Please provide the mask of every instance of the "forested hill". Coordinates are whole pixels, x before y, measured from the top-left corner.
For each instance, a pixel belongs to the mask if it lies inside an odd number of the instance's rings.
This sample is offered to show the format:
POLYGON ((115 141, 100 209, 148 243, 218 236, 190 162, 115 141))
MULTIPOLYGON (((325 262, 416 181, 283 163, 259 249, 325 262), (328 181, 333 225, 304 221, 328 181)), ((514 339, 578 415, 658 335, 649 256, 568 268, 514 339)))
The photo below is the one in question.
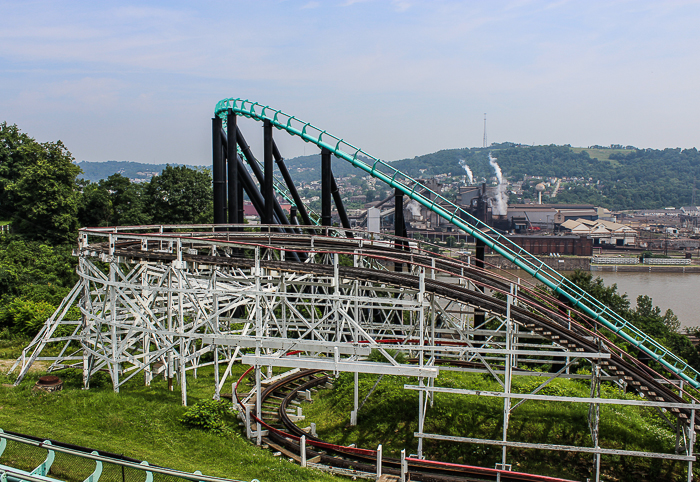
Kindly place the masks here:
MULTIPOLYGON (((548 202, 592 203, 615 209, 661 208, 671 206, 691 205, 695 181, 700 188, 700 153, 695 149, 671 149, 657 150, 651 149, 625 150, 572 148, 568 146, 519 146, 506 143, 486 148, 444 150, 411 159, 398 160, 391 164, 399 170, 416 177, 426 177, 441 174, 462 175, 464 171, 460 164, 461 159, 471 168, 475 177, 488 179, 495 174, 488 161, 489 152, 496 157, 505 177, 512 182, 523 180, 524 175, 563 178, 580 178, 562 184, 562 191, 548 202)), ((696 195, 696 203, 700 202, 700 198, 696 195)))
MULTIPOLYGON (((561 185, 559 194, 547 202, 572 203, 590 203, 614 209, 649 209, 692 204, 694 183, 697 181, 700 188, 700 153, 695 149, 589 149, 564 146, 526 146, 504 143, 485 148, 471 148, 443 150, 411 159, 398 160, 391 163, 397 169, 415 178, 425 178, 443 174, 461 177, 465 172, 459 161, 469 166, 476 180, 489 180, 495 175, 488 159, 489 152, 496 157, 505 177, 512 183, 523 180, 525 176, 567 178, 561 185)), ((106 178, 117 172, 130 179, 144 181, 161 172, 165 165, 109 161, 105 162, 82 162, 78 164, 84 171, 82 177, 94 181, 106 178)), ((306 182, 320 179, 320 154, 287 159, 286 163, 296 182, 306 182)), ((340 160, 333 158, 333 170, 336 178, 354 174, 364 176, 363 172, 340 160)), ((525 184, 525 196, 530 195, 525 184)), ((700 203, 700 196, 696 196, 696 204, 700 203)))
MULTIPOLYGON (((129 179, 141 182, 150 180, 154 175, 158 175, 165 169, 167 164, 150 164, 126 161, 111 161, 99 162, 83 161, 76 164, 81 168, 83 172, 79 177, 86 180, 94 182, 105 179, 114 174, 120 174, 129 179)), ((174 167, 179 164, 169 164, 174 167)), ((186 166, 190 168, 197 168, 194 166, 186 166)))

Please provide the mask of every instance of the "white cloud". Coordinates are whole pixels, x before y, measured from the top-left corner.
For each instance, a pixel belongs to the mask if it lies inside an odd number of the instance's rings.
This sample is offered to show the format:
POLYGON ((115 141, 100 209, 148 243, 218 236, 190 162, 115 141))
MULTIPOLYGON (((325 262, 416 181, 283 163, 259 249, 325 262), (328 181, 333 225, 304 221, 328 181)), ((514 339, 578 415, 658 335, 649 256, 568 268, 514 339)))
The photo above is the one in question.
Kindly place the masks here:
MULTIPOLYGON (((267 1, 206 4, 190 7, 158 3, 46 2, 2 4, 0 15, 0 108, 7 121, 22 121, 27 133, 46 125, 45 118, 61 118, 61 127, 71 133, 69 148, 94 159, 109 159, 133 150, 131 158, 161 156, 142 136, 156 136, 156 122, 170 122, 161 135, 179 146, 170 153, 173 162, 187 162, 193 151, 183 146, 190 137, 207 156, 208 121, 216 101, 227 96, 241 96, 287 110, 390 160, 443 148, 481 144, 483 112, 489 112, 489 139, 552 143, 603 143, 611 131, 639 146, 689 145, 697 141, 692 129, 700 103, 695 91, 700 79, 695 46, 700 43, 700 34, 695 27, 700 17, 698 2, 573 2, 541 0, 490 2, 383 0, 334 0, 333 4, 354 8, 321 8, 322 2, 267 1), (109 130, 130 137, 130 146, 105 142, 101 128, 83 139, 81 125, 111 116, 109 130), (660 115, 669 120, 664 129, 652 129, 660 115)), ((304 145, 289 144, 287 156, 303 153, 304 145)))

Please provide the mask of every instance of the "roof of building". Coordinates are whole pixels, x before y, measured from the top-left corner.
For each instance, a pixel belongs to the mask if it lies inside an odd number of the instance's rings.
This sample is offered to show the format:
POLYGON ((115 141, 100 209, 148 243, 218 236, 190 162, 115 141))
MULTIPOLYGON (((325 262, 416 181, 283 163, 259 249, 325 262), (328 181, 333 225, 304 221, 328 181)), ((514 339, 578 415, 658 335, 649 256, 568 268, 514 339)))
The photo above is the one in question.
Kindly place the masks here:
POLYGON ((561 224, 561 227, 572 232, 577 233, 605 234, 606 233, 636 233, 636 231, 628 226, 605 220, 597 220, 593 221, 585 219, 570 219, 561 224))

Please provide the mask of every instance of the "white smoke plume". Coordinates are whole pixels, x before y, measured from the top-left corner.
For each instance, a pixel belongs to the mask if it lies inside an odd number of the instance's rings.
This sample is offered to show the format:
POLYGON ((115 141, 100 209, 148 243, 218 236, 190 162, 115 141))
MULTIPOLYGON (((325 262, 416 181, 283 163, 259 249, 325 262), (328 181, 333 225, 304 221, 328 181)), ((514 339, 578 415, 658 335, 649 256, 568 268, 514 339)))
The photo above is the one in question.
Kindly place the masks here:
POLYGON ((501 169, 497 162, 497 158, 492 157, 491 153, 489 153, 489 162, 493 169, 494 169, 497 179, 499 185, 502 184, 503 178, 501 169))
POLYGON ((421 216, 421 212, 420 205, 417 201, 413 200, 407 204, 407 207, 411 212, 414 217, 417 218, 421 216))
POLYGON ((467 165, 465 160, 461 159, 459 159, 459 163, 460 165, 465 171, 468 178, 468 182, 469 184, 473 184, 473 174, 471 170, 468 165, 467 165))
POLYGON ((497 162, 497 158, 492 157, 491 153, 489 153, 489 162, 495 172, 498 184, 494 200, 493 213, 495 215, 503 215, 507 214, 507 205, 506 184, 504 181, 501 169, 497 162))

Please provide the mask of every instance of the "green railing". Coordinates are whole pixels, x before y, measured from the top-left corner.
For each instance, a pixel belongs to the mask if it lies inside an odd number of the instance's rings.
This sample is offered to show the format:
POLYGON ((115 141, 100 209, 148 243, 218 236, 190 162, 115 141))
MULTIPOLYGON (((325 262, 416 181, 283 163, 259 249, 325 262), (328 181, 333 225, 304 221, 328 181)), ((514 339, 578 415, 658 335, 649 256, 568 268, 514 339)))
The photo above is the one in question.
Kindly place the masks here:
POLYGON ((383 161, 327 132, 286 113, 258 103, 236 98, 228 98, 218 102, 214 113, 225 121, 228 108, 237 114, 260 121, 268 120, 277 128, 330 151, 338 158, 348 162, 403 193, 472 236, 480 240, 492 249, 527 272, 550 288, 566 297, 574 307, 580 309, 609 329, 648 355, 670 371, 696 388, 700 388, 699 373, 681 359, 626 320, 566 278, 499 233, 493 231, 490 227, 447 199, 383 161), (358 157, 363 156, 370 160, 371 165, 358 157))

